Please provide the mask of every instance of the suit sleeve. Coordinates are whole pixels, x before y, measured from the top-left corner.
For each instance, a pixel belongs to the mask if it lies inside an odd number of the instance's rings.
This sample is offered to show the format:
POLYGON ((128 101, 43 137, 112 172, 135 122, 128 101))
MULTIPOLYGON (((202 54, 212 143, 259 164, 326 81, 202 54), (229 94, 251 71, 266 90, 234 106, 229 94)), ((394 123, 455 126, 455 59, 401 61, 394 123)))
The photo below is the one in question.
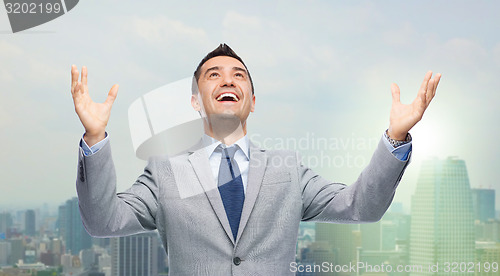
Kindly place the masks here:
POLYGON ((400 181, 405 169, 409 163, 410 157, 405 161, 401 161, 388 151, 381 139, 368 165, 353 184, 347 185, 340 183, 333 183, 328 181, 316 174, 309 168, 305 167, 299 160, 298 173, 300 187, 302 191, 302 221, 311 221, 341 223, 353 223, 374 222, 380 220, 390 205, 395 194, 396 188, 400 181))
POLYGON ((154 161, 150 160, 143 173, 129 189, 121 193, 116 194, 116 175, 111 153, 110 143, 108 141, 97 153, 86 157, 80 147, 78 166, 78 175, 76 185, 79 201, 80 213, 84 226, 89 234, 96 237, 108 237, 129 235, 156 229, 157 196, 159 192, 157 183, 154 176, 155 166, 154 161))

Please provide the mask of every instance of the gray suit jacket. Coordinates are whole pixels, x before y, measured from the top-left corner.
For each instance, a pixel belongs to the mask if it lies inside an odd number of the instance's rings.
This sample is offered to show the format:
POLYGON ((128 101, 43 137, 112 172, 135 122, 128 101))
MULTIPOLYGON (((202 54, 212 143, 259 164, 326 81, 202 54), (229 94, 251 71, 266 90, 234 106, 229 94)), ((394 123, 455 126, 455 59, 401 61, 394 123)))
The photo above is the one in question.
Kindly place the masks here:
POLYGON ((218 189, 209 166, 208 157, 204 149, 192 150, 178 156, 151 158, 143 173, 127 191, 116 194, 116 178, 109 142, 97 153, 86 157, 80 149, 77 184, 81 216, 85 227, 92 236, 101 237, 123 236, 150 230, 158 229, 169 258, 170 275, 294 275, 290 270, 290 263, 294 261, 298 231, 300 221, 312 221, 338 223, 357 223, 378 221, 389 207, 397 186, 408 163, 393 157, 381 140, 368 166, 363 171, 355 183, 348 186, 328 181, 303 165, 295 152, 260 149, 250 144, 250 164, 246 194, 237 238, 234 240, 218 189))

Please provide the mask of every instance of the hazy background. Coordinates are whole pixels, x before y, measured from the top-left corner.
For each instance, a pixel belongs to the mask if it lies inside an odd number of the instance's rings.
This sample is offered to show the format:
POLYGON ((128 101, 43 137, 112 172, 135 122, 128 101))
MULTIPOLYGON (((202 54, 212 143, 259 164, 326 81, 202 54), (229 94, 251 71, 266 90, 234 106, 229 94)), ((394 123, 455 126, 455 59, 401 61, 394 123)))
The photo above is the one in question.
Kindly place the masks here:
MULTIPOLYGON (((455 155, 466 161, 472 188, 499 188, 500 171, 496 155, 500 154, 498 143, 500 114, 497 107, 500 97, 500 36, 498 32, 500 3, 493 1, 327 1, 250 1, 243 3, 198 1, 82 1, 70 12, 53 21, 20 33, 12 34, 4 6, 0 7, 0 208, 35 207, 45 202, 55 206, 76 195, 75 186, 78 146, 83 129, 75 113, 70 92, 70 65, 88 66, 90 93, 94 100, 103 102, 112 84, 119 83, 120 87, 108 127, 119 182, 118 190, 129 188, 146 164, 135 157, 128 127, 127 111, 130 104, 140 96, 160 86, 190 76, 203 56, 223 42, 228 43, 245 61, 255 81, 256 109, 248 121, 250 134, 258 142, 267 136, 276 145, 283 139, 333 139, 344 143, 342 147, 317 150, 311 147, 298 149, 306 156, 341 156, 333 166, 311 165, 325 177, 338 182, 353 183, 369 159, 382 133, 388 126, 391 101, 390 85, 393 81, 400 86, 402 102, 411 103, 427 70, 443 73, 436 96, 420 123, 411 132, 414 138, 413 159, 394 198, 408 210, 422 160, 431 156, 442 158, 455 155), (348 166, 348 154, 357 160, 355 166, 348 166)), ((186 90, 186 102, 171 105, 189 104, 190 93, 186 90)))

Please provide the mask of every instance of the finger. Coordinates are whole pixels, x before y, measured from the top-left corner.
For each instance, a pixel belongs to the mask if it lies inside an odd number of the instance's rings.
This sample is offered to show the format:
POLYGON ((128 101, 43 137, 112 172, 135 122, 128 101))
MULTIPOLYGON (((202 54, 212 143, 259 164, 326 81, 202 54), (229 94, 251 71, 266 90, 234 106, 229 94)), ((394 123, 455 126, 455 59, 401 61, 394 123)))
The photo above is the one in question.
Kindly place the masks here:
POLYGON ((433 93, 435 85, 435 80, 433 79, 429 80, 429 81, 426 93, 426 102, 425 100, 426 105, 428 105, 432 99, 433 95, 433 93))
POLYGON ((81 81, 84 87, 88 86, 87 85, 87 76, 88 74, 86 66, 83 66, 82 68, 82 72, 81 81))
POLYGON ((80 95, 83 89, 82 88, 82 84, 81 82, 77 82, 76 87, 75 85, 75 90, 74 95, 76 96, 80 95))
POLYGON ((427 97, 427 104, 428 106, 434 97, 437 90, 437 87, 439 83, 441 76, 442 75, 438 73, 430 82, 431 82, 432 80, 433 84, 431 91, 429 92, 430 96, 427 97))
POLYGON ((79 82, 78 81, 74 88, 72 92, 72 97, 75 102, 79 99, 81 95, 79 91, 81 88, 81 83, 79 82))
POLYGON ((393 83, 391 85, 391 90, 393 103, 400 103, 400 90, 397 84, 393 83))
POLYGON ((430 80, 432 75, 432 71, 428 71, 426 74, 422 83, 419 91, 425 93, 426 89, 427 91, 427 87, 429 80, 430 80))
POLYGON ((120 85, 116 84, 114 85, 113 85, 109 92, 105 102, 105 104, 112 105, 116 98, 119 86, 120 85))
POLYGON ((420 90, 418 94, 416 99, 415 100, 420 108, 424 108, 425 110, 426 102, 426 91, 424 90, 420 90))
POLYGON ((432 97, 434 97, 435 93, 436 93, 437 87, 439 83, 441 78, 441 74, 439 73, 437 74, 436 75, 434 79, 435 79, 435 84, 432 97))
POLYGON ((422 115, 424 112, 427 106, 426 104, 425 93, 418 93, 417 97, 415 99, 412 104, 417 112, 418 114, 422 115))
POLYGON ((73 93, 75 92, 75 88, 78 82, 78 77, 79 73, 77 67, 74 65, 72 65, 71 68, 71 76, 72 80, 71 85, 71 92, 73 93))

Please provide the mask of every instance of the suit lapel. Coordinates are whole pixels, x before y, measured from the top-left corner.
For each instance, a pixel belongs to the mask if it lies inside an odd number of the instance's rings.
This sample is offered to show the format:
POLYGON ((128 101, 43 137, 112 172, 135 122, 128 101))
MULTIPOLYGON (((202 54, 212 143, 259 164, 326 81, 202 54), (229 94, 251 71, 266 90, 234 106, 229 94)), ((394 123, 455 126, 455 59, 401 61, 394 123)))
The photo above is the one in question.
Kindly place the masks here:
POLYGON ((244 204, 240 221, 237 237, 237 241, 239 240, 244 229, 255 204, 256 199, 259 193, 263 178, 265 170, 267 166, 267 157, 265 151, 258 148, 251 143, 250 144, 250 159, 247 184, 247 187, 244 204))
POLYGON ((231 230, 230 226, 218 188, 216 184, 209 164, 208 157, 203 147, 196 150, 189 155, 188 159, 193 167, 209 201, 214 211, 225 231, 227 235, 234 244, 235 242, 231 230))

